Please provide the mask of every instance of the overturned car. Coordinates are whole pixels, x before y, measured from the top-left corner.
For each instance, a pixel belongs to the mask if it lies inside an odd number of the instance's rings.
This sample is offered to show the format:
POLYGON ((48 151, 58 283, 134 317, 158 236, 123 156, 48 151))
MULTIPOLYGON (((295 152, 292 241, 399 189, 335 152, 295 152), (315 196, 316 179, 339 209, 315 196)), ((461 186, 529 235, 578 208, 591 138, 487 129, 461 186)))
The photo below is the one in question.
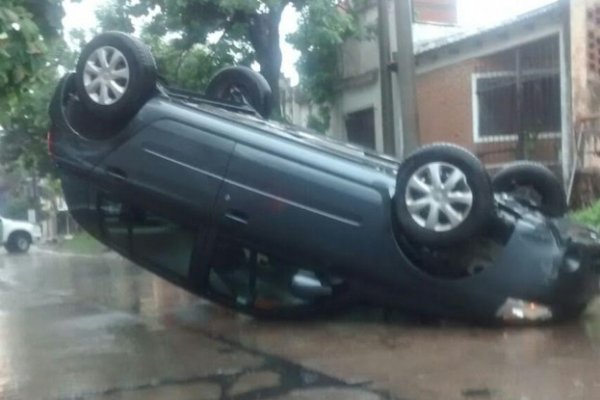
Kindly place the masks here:
POLYGON ((270 87, 260 75, 243 67, 226 68, 214 76, 204 95, 171 88, 159 82, 152 54, 143 43, 123 33, 111 32, 98 35, 83 50, 75 72, 64 75, 50 104, 51 126, 48 138, 49 151, 59 170, 69 209, 80 225, 102 242, 143 267, 188 290, 226 306, 260 317, 305 317, 336 310, 360 300, 390 305, 423 315, 483 321, 540 322, 578 315, 597 292, 600 239, 596 231, 569 222, 564 191, 552 172, 537 164, 515 163, 502 170, 492 179, 475 155, 454 145, 437 144, 422 148, 403 161, 267 120, 271 109, 270 87))

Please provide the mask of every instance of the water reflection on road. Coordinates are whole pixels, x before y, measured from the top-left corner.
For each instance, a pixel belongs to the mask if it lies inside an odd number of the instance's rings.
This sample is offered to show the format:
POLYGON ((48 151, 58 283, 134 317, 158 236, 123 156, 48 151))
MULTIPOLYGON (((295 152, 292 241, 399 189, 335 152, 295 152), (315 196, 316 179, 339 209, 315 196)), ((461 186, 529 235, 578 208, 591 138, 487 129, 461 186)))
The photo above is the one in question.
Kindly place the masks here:
POLYGON ((248 371, 268 369, 275 386, 268 387, 262 398, 277 397, 308 385, 296 379, 285 388, 285 374, 297 374, 294 365, 316 374, 317 387, 342 384, 360 391, 362 398, 452 399, 600 399, 600 302, 592 305, 583 319, 566 324, 544 328, 488 329, 449 324, 422 326, 396 316, 386 322, 380 309, 356 310, 327 321, 283 322, 259 322, 212 305, 165 282, 117 257, 66 257, 35 252, 31 255, 16 257, 0 254, 0 394, 2 398, 70 398, 74 396, 116 398, 126 389, 129 394, 184 382, 202 385, 197 392, 226 398, 233 384, 216 376, 237 379, 248 371))

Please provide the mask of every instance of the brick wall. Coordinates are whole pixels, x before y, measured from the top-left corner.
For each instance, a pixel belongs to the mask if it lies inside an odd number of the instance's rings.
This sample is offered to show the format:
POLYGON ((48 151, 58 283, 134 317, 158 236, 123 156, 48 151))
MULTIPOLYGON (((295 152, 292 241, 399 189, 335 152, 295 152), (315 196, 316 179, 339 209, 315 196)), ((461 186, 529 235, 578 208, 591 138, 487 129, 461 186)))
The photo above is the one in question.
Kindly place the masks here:
POLYGON ((472 104, 472 90, 471 79, 476 67, 476 60, 470 60, 420 75, 417 80, 417 97, 421 138, 423 144, 442 141, 456 143, 475 151, 473 143, 472 104))
MULTIPOLYGON (((485 143, 475 143, 474 137, 473 114, 473 74, 480 73, 511 71, 514 67, 514 57, 505 52, 482 58, 469 60, 419 75, 417 79, 417 97, 419 116, 420 139, 422 144, 437 142, 451 142, 462 146, 477 154, 485 164, 490 166, 513 161, 517 158, 517 140, 509 140, 498 138, 491 138, 485 143)), ((544 137, 536 140, 526 146, 526 158, 550 164, 557 162, 561 144, 559 139, 544 137)), ((527 58, 523 57, 523 62, 527 64, 527 58)))

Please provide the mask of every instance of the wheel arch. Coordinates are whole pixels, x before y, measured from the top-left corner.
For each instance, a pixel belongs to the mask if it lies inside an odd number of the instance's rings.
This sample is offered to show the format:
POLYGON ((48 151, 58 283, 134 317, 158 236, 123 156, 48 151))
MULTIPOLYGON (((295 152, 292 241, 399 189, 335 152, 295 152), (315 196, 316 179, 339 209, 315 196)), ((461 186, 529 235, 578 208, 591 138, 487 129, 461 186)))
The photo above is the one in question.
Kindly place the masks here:
POLYGON ((7 238, 7 242, 9 241, 17 235, 21 234, 26 236, 29 240, 31 244, 33 241, 33 236, 31 233, 24 229, 19 228, 12 231, 10 233, 7 238))

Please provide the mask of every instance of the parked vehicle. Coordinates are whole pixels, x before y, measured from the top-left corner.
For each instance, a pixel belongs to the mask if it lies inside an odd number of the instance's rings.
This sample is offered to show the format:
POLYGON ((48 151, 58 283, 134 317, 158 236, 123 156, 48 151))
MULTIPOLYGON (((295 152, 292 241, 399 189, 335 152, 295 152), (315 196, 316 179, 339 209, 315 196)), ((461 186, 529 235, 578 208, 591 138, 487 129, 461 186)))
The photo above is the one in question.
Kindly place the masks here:
POLYGON ((173 89, 159 83, 150 49, 126 34, 112 32, 99 35, 83 49, 76 71, 63 76, 50 106, 52 124, 48 139, 49 150, 60 172, 66 199, 74 218, 96 238, 143 267, 188 290, 235 309, 262 317, 290 317, 311 316, 343 307, 359 299, 391 305, 424 315, 490 321, 545 321, 577 315, 597 292, 600 237, 596 231, 573 224, 566 216, 566 200, 560 183, 544 166, 520 163, 509 166, 492 179, 476 156, 459 147, 443 143, 424 147, 403 161, 264 119, 270 112, 270 87, 259 74, 239 66, 218 72, 204 95, 173 89))
POLYGON ((0 217, 2 243, 8 253, 27 253, 32 243, 41 239, 41 230, 39 226, 26 221, 21 221, 0 217))

